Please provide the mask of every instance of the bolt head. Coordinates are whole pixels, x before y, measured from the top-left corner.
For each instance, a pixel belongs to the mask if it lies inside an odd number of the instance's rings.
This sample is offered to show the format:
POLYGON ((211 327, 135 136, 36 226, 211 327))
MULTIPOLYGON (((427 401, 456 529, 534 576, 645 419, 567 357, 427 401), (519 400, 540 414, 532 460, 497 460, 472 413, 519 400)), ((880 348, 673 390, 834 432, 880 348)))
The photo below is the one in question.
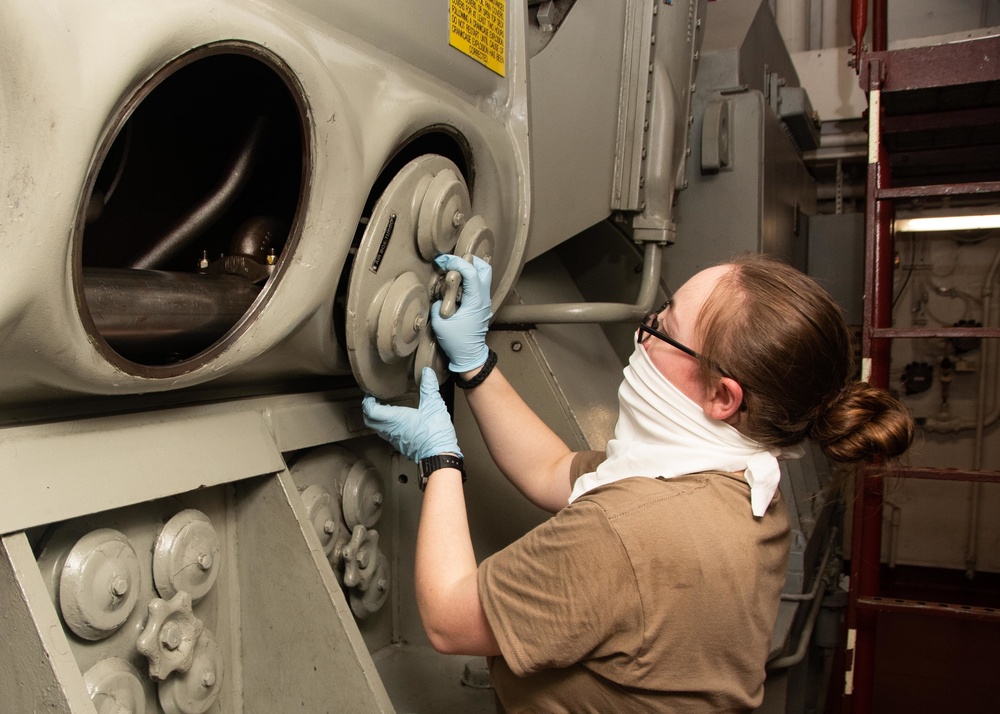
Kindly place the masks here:
POLYGON ((382 505, 383 500, 383 495, 380 493, 375 493, 372 497, 372 503, 376 506, 382 505))
POLYGON ((121 576, 116 576, 111 580, 110 587, 110 591, 112 595, 119 598, 124 596, 127 594, 129 585, 127 579, 121 576))
POLYGON ((202 675, 201 680, 202 686, 206 688, 210 688, 214 686, 217 680, 215 672, 211 670, 205 670, 202 675))
POLYGON ((174 622, 168 622, 162 627, 160 639, 161 643, 165 649, 172 651, 178 649, 182 642, 183 636, 180 626, 174 622))
POLYGON ((324 524, 323 529, 326 534, 331 535, 336 532, 337 528, 337 524, 332 520, 327 520, 324 524))
POLYGON ((212 567, 213 563, 213 558, 211 553, 203 553, 198 556, 197 561, 200 568, 204 571, 208 571, 212 567))

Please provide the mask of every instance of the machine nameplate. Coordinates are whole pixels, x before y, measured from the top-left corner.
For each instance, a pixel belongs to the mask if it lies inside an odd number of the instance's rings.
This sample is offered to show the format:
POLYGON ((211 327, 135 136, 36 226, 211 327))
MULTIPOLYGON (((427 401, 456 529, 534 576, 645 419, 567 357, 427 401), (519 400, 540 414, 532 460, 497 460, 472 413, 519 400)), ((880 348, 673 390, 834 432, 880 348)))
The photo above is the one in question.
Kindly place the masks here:
POLYGON ((396 220, 396 214, 392 213, 389 218, 378 250, 370 268, 370 271, 377 274, 378 271, 385 254, 388 244, 393 232, 396 220))

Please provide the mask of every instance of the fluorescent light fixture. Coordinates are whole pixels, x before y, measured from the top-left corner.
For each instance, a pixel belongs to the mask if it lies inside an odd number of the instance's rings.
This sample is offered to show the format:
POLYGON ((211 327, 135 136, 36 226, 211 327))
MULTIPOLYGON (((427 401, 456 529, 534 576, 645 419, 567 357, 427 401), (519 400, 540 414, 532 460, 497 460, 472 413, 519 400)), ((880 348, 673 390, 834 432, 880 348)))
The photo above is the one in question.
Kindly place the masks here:
POLYGON ((989 229, 1000 228, 1000 214, 987 214, 981 215, 932 216, 896 219, 894 223, 894 229, 896 233, 950 231, 989 229))

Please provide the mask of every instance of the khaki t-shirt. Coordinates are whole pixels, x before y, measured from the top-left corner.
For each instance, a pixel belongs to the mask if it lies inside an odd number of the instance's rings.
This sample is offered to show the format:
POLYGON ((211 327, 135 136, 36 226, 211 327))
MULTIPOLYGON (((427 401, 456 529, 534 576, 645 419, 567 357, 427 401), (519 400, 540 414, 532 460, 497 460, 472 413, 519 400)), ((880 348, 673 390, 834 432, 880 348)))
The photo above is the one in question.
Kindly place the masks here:
MULTIPOLYGON (((490 668, 497 695, 507 712, 722 712, 750 710, 760 704, 763 694, 764 669, 784 581, 790 539, 787 512, 778 492, 764 516, 756 519, 751 512, 749 486, 739 474, 705 473, 664 480, 647 478, 626 479, 589 492, 507 548, 482 562, 478 574, 481 603, 504 656, 491 659, 490 668)), ((591 470, 604 454, 590 451, 577 458, 576 475, 591 470)))

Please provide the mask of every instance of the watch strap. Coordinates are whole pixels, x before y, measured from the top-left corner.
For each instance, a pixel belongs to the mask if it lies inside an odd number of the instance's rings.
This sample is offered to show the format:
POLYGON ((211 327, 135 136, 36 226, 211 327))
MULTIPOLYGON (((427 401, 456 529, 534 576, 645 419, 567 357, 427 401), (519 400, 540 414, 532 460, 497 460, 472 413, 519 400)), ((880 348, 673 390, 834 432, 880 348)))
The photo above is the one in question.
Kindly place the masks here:
POLYGON ((468 479, 464 467, 463 457, 450 454, 438 454, 420 460, 418 464, 419 474, 419 487, 421 491, 425 490, 430 475, 436 471, 443 468, 454 468, 461 472, 463 484, 468 479))

